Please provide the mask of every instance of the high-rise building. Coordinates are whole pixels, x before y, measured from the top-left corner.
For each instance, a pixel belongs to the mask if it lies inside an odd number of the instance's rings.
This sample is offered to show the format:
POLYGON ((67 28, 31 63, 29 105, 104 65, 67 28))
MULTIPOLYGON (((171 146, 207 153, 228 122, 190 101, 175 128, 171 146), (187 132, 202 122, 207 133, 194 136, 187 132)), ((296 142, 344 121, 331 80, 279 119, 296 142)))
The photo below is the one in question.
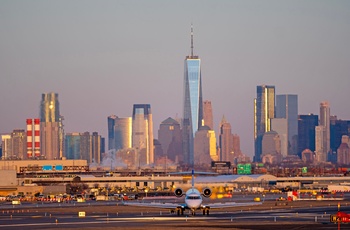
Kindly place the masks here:
POLYGON ((119 118, 115 115, 111 115, 107 117, 108 123, 108 150, 115 149, 116 149, 115 144, 115 122, 116 118, 119 118))
POLYGON ((12 147, 11 138, 11 134, 3 134, 1 135, 2 145, 2 158, 5 159, 9 159, 12 155, 12 147))
POLYGON ((288 149, 289 144, 288 139, 288 120, 285 118, 272 118, 271 121, 271 126, 272 130, 278 133, 280 141, 281 147, 281 148, 280 152, 283 157, 286 157, 288 154, 288 149))
POLYGON ((174 119, 170 117, 169 117, 160 124, 158 132, 158 139, 161 145, 164 156, 174 162, 182 162, 183 160, 182 149, 182 140, 180 124, 174 119))
POLYGON ((198 56, 194 56, 193 51, 193 28, 191 25, 191 55, 187 56, 185 60, 184 83, 184 99, 183 122, 182 128, 183 134, 183 148, 184 162, 192 166, 194 162, 194 137, 196 132, 202 124, 203 116, 202 88, 201 71, 201 61, 198 56))
POLYGON ((132 147, 132 119, 131 117, 127 117, 123 118, 116 117, 115 119, 114 128, 114 149, 117 151, 123 149, 133 148, 132 147))
POLYGON ((254 162, 261 162, 262 144, 262 138, 265 132, 271 131, 271 119, 275 117, 275 86, 263 85, 257 87, 257 96, 254 100, 254 131, 255 149, 254 162))
POLYGON ((39 158, 41 154, 40 153, 40 119, 38 118, 34 119, 28 119, 26 120, 27 126, 27 157, 28 159, 35 158, 39 158))
POLYGON ((299 115, 298 118, 298 156, 302 158, 302 152, 307 149, 311 150, 313 153, 315 150, 315 127, 318 126, 318 115, 310 114, 306 115, 299 115))
POLYGON ((101 138, 97 132, 93 132, 91 136, 89 132, 85 132, 83 133, 67 133, 65 136, 65 147, 66 151, 65 151, 67 159, 80 159, 87 160, 88 163, 94 163, 101 164, 101 138))
POLYGON ((25 130, 19 129, 15 129, 11 134, 11 140, 12 150, 11 157, 15 159, 25 159, 26 157, 26 134, 25 130))
POLYGON ((94 162, 100 164, 102 159, 101 152, 101 136, 97 133, 99 132, 93 132, 91 136, 91 154, 89 158, 90 158, 88 162, 94 162))
POLYGON ((60 115, 59 108, 58 93, 46 93, 42 94, 42 98, 40 106, 40 116, 41 128, 40 126, 41 134, 41 153, 45 158, 50 160, 55 159, 59 159, 63 154, 62 145, 63 147, 63 131, 62 118, 60 115))
POLYGON ((203 116, 204 124, 202 124, 208 126, 212 131, 214 128, 213 121, 213 117, 212 106, 211 101, 205 100, 203 103, 203 116))
POLYGON ((277 95, 276 98, 276 118, 285 118, 287 121, 287 155, 296 155, 298 150, 297 146, 298 136, 298 96, 296 95, 277 95))
POLYGON ((218 159, 216 152, 216 141, 215 132, 212 130, 207 126, 201 126, 197 132, 196 132, 194 140, 194 165, 203 166, 208 166, 210 165, 212 161, 217 161, 218 159))
POLYGON ((154 154, 153 121, 150 104, 134 104, 133 108, 132 125, 132 147, 138 150, 138 154, 135 156, 139 158, 134 162, 139 162, 140 165, 148 165, 154 163, 154 154))
POLYGON ((233 156, 234 152, 233 147, 233 136, 231 131, 231 127, 230 123, 227 122, 224 116, 223 117, 220 123, 219 145, 220 149, 220 155, 219 157, 220 161, 228 161, 232 162, 233 160, 233 156))
POLYGON ((348 120, 341 120, 336 117, 338 116, 331 116, 330 119, 330 147, 333 153, 334 152, 335 152, 341 144, 342 136, 345 135, 349 136, 350 134, 350 121, 348 120))
POLYGON ((320 128, 316 130, 316 145, 318 141, 319 142, 317 146, 316 147, 316 156, 323 156, 318 158, 319 160, 323 162, 327 161, 327 157, 329 152, 331 152, 330 145, 330 110, 329 103, 326 101, 320 103, 320 114, 319 118, 320 118, 319 124, 320 128), (322 135, 317 132, 321 130, 321 126, 322 128, 322 135))

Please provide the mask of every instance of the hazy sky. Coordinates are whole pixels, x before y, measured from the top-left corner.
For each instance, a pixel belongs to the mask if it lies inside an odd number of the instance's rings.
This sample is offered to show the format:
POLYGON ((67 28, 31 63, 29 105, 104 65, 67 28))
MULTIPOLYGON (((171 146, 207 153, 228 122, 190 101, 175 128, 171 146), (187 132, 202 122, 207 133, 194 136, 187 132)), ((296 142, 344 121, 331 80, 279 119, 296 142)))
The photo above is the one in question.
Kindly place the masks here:
POLYGON ((212 101, 215 127, 219 126, 223 114, 232 127, 232 132, 241 136, 241 148, 248 156, 253 156, 253 101, 256 96, 256 86, 262 84, 275 85, 277 94, 297 94, 299 98, 299 114, 318 113, 320 101, 329 100, 332 115, 344 120, 350 120, 350 1, 295 0, 291 1, 205 0, 192 1, 188 0, 106 1, 102 0, 94 1, 83 0, 35 1, 0 0, 0 133, 7 133, 17 128, 26 129, 25 119, 39 117, 39 106, 42 93, 55 92, 59 94, 60 110, 65 119, 64 123, 66 132, 96 131, 107 138, 107 116, 114 114, 121 117, 132 116, 132 104, 141 103, 151 104, 154 121, 154 131, 156 138, 160 122, 169 117, 182 117, 183 97, 184 59, 190 52, 190 24, 194 25, 194 53, 202 59, 203 98, 212 101))

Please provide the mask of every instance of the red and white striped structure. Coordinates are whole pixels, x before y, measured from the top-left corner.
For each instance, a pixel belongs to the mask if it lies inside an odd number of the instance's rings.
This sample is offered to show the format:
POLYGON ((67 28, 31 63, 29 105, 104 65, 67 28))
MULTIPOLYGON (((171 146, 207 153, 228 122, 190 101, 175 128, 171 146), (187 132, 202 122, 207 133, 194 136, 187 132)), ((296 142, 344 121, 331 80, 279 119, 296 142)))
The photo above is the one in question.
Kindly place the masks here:
POLYGON ((29 158, 40 157, 40 119, 36 118, 37 119, 27 119, 27 157, 29 158))

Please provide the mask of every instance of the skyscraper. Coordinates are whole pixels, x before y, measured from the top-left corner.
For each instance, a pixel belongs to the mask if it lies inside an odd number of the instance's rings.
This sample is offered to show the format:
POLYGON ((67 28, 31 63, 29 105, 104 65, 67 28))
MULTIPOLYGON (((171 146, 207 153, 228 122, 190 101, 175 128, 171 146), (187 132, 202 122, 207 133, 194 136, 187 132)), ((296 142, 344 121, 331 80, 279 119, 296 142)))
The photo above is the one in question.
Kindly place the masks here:
POLYGON ((107 117, 108 121, 108 150, 115 149, 116 149, 115 146, 115 137, 114 139, 115 131, 114 129, 115 125, 115 119, 118 118, 116 115, 111 115, 107 117))
MULTIPOLYGON (((276 118, 285 118, 287 122, 287 137, 286 135, 287 153, 289 155, 296 155, 297 153, 297 146, 298 124, 298 96, 296 95, 277 95, 276 98, 276 118)), ((282 155, 284 155, 283 152, 282 155)), ((282 139, 281 135, 280 136, 282 139)))
POLYGON ((315 150, 315 127, 318 126, 318 115, 310 114, 308 115, 299 115, 298 118, 298 156, 302 158, 302 152, 307 149, 311 150, 313 153, 315 150))
POLYGON ((271 119, 275 117, 275 86, 262 85, 257 87, 257 96, 254 100, 254 131, 255 149, 254 162, 261 162, 262 144, 262 137, 265 132, 271 131, 271 119))
POLYGON ((41 152, 45 158, 50 160, 53 159, 59 159, 63 154, 62 145, 63 147, 63 132, 62 117, 60 116, 59 107, 58 94, 54 93, 46 93, 42 94, 42 98, 40 106, 40 114, 41 128, 40 126, 41 134, 41 152))
POLYGON ((132 125, 132 147, 137 149, 138 153, 136 156, 139 159, 134 162, 139 162, 139 165, 143 165, 145 164, 149 165, 154 163, 154 159, 153 126, 153 121, 150 104, 134 104, 133 108, 132 125))
POLYGON ((227 122, 224 116, 223 117, 220 123, 219 145, 220 149, 220 153, 219 160, 222 161, 228 161, 232 162, 233 160, 233 153, 234 155, 233 146, 233 136, 231 131, 231 127, 230 123, 227 122))
POLYGON ((174 119, 169 117, 160 124, 158 132, 158 139, 161 144, 162 149, 163 153, 166 157, 174 162, 181 162, 183 161, 182 157, 182 141, 180 124, 174 119))
POLYGON ((194 56, 193 51, 193 28, 191 25, 191 55, 186 57, 185 61, 184 82, 184 99, 183 122, 183 147, 184 161, 188 164, 193 165, 194 161, 194 139, 195 133, 202 124, 203 116, 202 88, 201 71, 201 61, 198 56, 194 56))
POLYGON ((88 163, 95 163, 100 164, 101 162, 101 139, 100 134, 99 136, 97 132, 93 132, 91 136, 89 132, 86 132, 82 133, 68 133, 65 137, 65 143, 66 155, 67 159, 80 159, 87 160, 88 163))
POLYGON ((323 129, 322 139, 322 143, 320 148, 321 149, 315 150, 320 152, 321 151, 323 155, 322 158, 322 159, 326 159, 323 161, 327 161, 327 156, 330 151, 331 151, 330 146, 330 110, 329 103, 326 101, 320 103, 320 114, 319 119, 320 117, 319 126, 323 127, 322 131, 323 129))
POLYGON ((213 121, 213 117, 212 106, 211 101, 205 100, 203 104, 203 115, 204 125, 208 126, 212 131, 214 128, 213 121))
POLYGON ((132 147, 132 119, 131 117, 127 117, 123 118, 116 117, 115 119, 114 130, 114 147, 116 151, 123 149, 127 149, 132 147))

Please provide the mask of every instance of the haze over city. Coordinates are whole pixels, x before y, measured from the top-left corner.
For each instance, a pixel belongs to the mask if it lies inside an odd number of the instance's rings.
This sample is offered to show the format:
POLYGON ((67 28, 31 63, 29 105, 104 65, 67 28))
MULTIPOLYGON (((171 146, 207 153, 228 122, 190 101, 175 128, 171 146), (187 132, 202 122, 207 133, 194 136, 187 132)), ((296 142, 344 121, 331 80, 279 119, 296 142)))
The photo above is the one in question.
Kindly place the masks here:
POLYGON ((253 120, 253 100, 256 96, 256 86, 264 84, 276 86, 276 94, 298 94, 299 114, 319 113, 320 101, 329 101, 332 115, 337 115, 339 119, 350 120, 350 110, 348 104, 350 80, 350 1, 344 1, 154 1, 0 1, 0 104, 1 110, 0 133, 7 133, 18 128, 25 129, 26 118, 38 117, 41 93, 54 92, 59 94, 60 112, 64 117, 65 132, 98 131, 103 137, 107 137, 107 116, 114 114, 121 117, 131 116, 133 104, 146 103, 151 105, 155 136, 161 122, 167 118, 183 117, 184 57, 190 54, 190 26, 194 26, 194 54, 199 56, 202 62, 203 98, 212 102, 216 132, 223 114, 232 126, 232 132, 240 135, 242 151, 250 157, 254 155, 253 120))

